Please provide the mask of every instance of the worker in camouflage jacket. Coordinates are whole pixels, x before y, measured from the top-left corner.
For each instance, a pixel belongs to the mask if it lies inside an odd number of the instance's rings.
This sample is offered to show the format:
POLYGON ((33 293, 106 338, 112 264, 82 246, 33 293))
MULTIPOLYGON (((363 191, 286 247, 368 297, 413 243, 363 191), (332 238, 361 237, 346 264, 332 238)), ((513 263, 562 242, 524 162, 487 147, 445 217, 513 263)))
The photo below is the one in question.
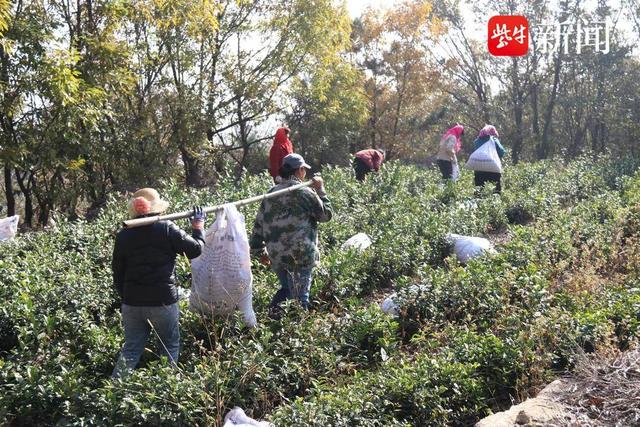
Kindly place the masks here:
MULTIPOLYGON (((322 177, 313 177, 311 186, 295 190, 277 197, 263 200, 256 218, 250 243, 253 254, 260 257, 262 263, 270 266, 279 278, 280 288, 273 297, 271 304, 272 313, 278 311, 279 304, 286 299, 297 299, 305 309, 308 308, 313 267, 319 262, 319 255, 317 236, 317 222, 328 222, 332 216, 332 208, 325 192, 322 177)), ((310 167, 299 154, 291 154, 284 157, 280 173, 282 182, 271 188, 270 192, 281 190, 302 183, 306 176, 306 172, 310 167)))

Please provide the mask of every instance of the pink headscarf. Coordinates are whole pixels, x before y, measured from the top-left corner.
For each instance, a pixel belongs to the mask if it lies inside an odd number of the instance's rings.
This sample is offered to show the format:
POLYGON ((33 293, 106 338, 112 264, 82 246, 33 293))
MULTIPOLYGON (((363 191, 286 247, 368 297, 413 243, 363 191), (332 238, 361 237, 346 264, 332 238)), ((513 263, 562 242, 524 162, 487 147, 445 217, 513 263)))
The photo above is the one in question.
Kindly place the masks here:
POLYGON ((495 127, 491 125, 485 125, 480 131, 478 135, 478 139, 479 138, 490 136, 494 136, 498 139, 499 135, 495 127))
POLYGON ((451 134, 452 135, 456 138, 456 143, 454 147, 454 149, 456 153, 460 151, 461 149, 461 136, 464 131, 464 127, 462 125, 458 124, 448 130, 442 137, 441 142, 448 138, 451 134))

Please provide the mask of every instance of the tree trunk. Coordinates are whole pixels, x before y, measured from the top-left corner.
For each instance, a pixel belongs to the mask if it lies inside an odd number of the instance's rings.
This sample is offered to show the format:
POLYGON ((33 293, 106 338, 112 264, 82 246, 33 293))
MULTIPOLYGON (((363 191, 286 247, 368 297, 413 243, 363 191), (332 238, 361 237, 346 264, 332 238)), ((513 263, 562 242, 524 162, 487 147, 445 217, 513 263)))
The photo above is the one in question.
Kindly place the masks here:
POLYGON ((587 117, 584 127, 578 125, 573 140, 572 144, 570 148, 569 153, 572 157, 578 155, 581 147, 585 146, 585 138, 587 131, 587 124, 591 118, 587 117))
POLYGON ((202 187, 202 180, 200 168, 200 163, 198 157, 192 153, 188 146, 188 141, 185 139, 188 138, 188 134, 185 130, 186 123, 185 116, 182 105, 182 96, 179 96, 176 116, 174 120, 172 138, 176 141, 176 145, 179 149, 184 166, 185 174, 185 182, 187 186, 194 187, 202 187))
POLYGON ((514 163, 518 163, 523 143, 523 135, 524 131, 523 126, 523 113, 524 107, 523 105, 524 101, 518 73, 518 63, 516 58, 512 58, 512 62, 513 102, 514 121, 516 126, 516 132, 513 138, 512 145, 512 159, 514 163))
POLYGON ((184 165, 185 175, 185 182, 187 186, 192 187, 202 187, 202 182, 200 174, 200 167, 198 159, 190 153, 184 145, 181 145, 179 148, 181 153, 181 157, 184 165))
POLYGON ((34 227, 33 226, 33 218, 34 214, 33 207, 32 181, 32 177, 27 177, 32 172, 24 172, 24 176, 23 174, 22 177, 16 168, 16 181, 25 200, 24 225, 30 228, 34 227))
POLYGON ((606 125, 602 121, 598 120, 592 128, 592 133, 591 131, 592 139, 592 150, 596 153, 604 153, 606 146, 606 125))
POLYGON ((61 169, 59 167, 54 173, 49 182, 44 184, 44 192, 37 191, 35 182, 35 178, 32 173, 28 181, 30 182, 37 200, 39 209, 38 222, 43 227, 48 224, 51 212, 54 209, 56 202, 59 202, 61 207, 70 219, 76 219, 77 217, 73 211, 73 204, 66 200, 62 197, 63 185, 64 182, 61 169))
POLYGON ((377 118, 378 120, 377 113, 378 115, 377 108, 378 92, 377 79, 375 74, 371 80, 373 85, 373 98, 371 116, 369 120, 370 127, 371 129, 370 136, 371 148, 377 148, 376 140, 377 118))
POLYGON ((100 204, 104 199, 106 195, 106 185, 103 179, 102 180, 98 171, 96 171, 96 164, 92 161, 86 161, 83 167, 84 172, 87 176, 88 183, 89 183, 87 192, 91 206, 95 206, 100 204))
POLYGON ((397 101, 396 105, 392 136, 392 140, 395 147, 397 140, 399 123, 402 106, 404 100, 405 90, 407 83, 407 79, 409 72, 408 67, 410 66, 406 65, 403 68, 402 78, 398 82, 397 101))
POLYGON ((542 138, 539 143, 537 149, 537 155, 538 159, 546 159, 549 154, 549 141, 554 108, 558 91, 560 79, 560 74, 562 62, 561 57, 562 45, 559 46, 557 57, 555 61, 554 78, 553 86, 545 112, 542 138))
MULTIPOLYGON (((239 140, 242 150, 241 159, 236 168, 236 181, 239 182, 245 169, 245 165, 249 150, 248 136, 247 121, 244 116, 243 111, 243 96, 242 89, 238 88, 234 92, 236 99, 236 112, 238 120, 239 130, 239 140)), ((241 49, 240 36, 238 33, 237 40, 237 49, 238 77, 239 81, 244 81, 244 76, 243 69, 241 65, 241 49)))
POLYGON ((245 168, 245 164, 249 149, 247 130, 247 125, 243 115, 242 104, 242 96, 238 93, 236 103, 236 111, 238 119, 239 127, 239 135, 238 135, 240 147, 242 147, 242 152, 240 160, 236 166, 236 173, 235 171, 236 180, 239 181, 245 168))
POLYGON ((532 106, 532 131, 535 137, 536 141, 539 141, 540 136, 539 115, 538 97, 539 93, 539 88, 537 84, 533 86, 531 94, 532 96, 531 100, 532 106))
POLYGON ((39 206, 40 210, 39 214, 38 219, 39 224, 43 227, 47 225, 50 214, 51 209, 50 204, 48 201, 43 202, 45 203, 40 203, 39 206))
POLYGON ((512 160, 515 165, 520 161, 520 156, 523 144, 523 107, 518 101, 514 106, 514 118, 516 129, 516 133, 514 136, 512 144, 512 160))
POLYGON ((7 204, 7 216, 14 216, 16 211, 15 207, 16 203, 13 188, 13 183, 11 167, 8 165, 4 165, 4 176, 5 192, 5 196, 7 204))
POLYGON ((606 148, 607 148, 608 134, 608 129, 606 123, 602 123, 601 126, 600 137, 601 141, 600 148, 601 152, 605 152, 606 148))
POLYGON ((478 90, 477 96, 479 97, 481 105, 482 112, 482 116, 486 124, 492 123, 491 116, 491 107, 489 104, 485 90, 480 86, 478 90))
MULTIPOLYGON (((5 194, 7 205, 7 215, 11 216, 15 215, 16 206, 15 196, 13 190, 12 170, 7 162, 4 166, 4 172, 5 194)), ((13 121, 11 115, 3 111, 0 121, 6 140, 2 139, 8 144, 11 144, 9 137, 14 144, 15 142, 15 134, 13 130, 13 121)), ((1 42, 0 45, 0 59, 2 66, 0 73, 0 82, 7 88, 9 88, 8 65, 8 57, 1 42)), ((5 91, 3 94, 4 99, 7 106, 11 105, 11 101, 5 91)))

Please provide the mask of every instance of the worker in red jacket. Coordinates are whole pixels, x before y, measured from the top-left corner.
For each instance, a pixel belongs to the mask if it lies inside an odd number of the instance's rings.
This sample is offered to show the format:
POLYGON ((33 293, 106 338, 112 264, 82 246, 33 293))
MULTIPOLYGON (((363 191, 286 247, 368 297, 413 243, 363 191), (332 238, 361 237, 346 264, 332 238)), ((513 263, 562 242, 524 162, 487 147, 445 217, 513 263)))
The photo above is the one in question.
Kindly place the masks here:
POLYGON ((359 151, 355 154, 355 158, 353 164, 357 180, 364 181, 366 174, 372 171, 378 172, 385 158, 385 154, 384 151, 377 149, 367 149, 359 151))
POLYGON ((282 165, 282 160, 288 155, 293 153, 293 146, 288 137, 290 129, 286 127, 281 127, 276 131, 273 143, 269 155, 270 173, 273 178, 275 183, 279 183, 279 172, 282 165))

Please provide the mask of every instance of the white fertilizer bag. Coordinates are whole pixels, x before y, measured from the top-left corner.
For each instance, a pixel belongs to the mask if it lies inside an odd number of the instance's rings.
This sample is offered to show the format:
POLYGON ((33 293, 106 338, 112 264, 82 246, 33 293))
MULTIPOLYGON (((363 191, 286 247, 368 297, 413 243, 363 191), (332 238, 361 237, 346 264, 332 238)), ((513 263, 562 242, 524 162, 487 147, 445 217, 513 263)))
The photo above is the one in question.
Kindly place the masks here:
POLYGON ((242 409, 238 407, 234 407, 224 418, 224 423, 223 427, 275 427, 274 425, 268 422, 264 421, 258 421, 248 417, 242 409))
POLYGON ((0 220, 0 241, 7 241, 13 239, 17 233, 17 229, 19 220, 19 215, 8 217, 0 220))
POLYGON ((473 152, 465 164, 465 168, 480 172, 486 172, 503 173, 502 164, 497 152, 496 143, 492 136, 489 141, 485 142, 483 145, 473 152))
POLYGON ((346 241, 345 241, 341 247, 341 250, 345 251, 349 249, 353 249, 358 252, 362 252, 371 246, 372 242, 368 235, 364 233, 358 233, 350 238, 346 241))
POLYGON ((191 289, 186 289, 179 287, 177 287, 178 299, 181 300, 189 300, 191 291, 189 290, 191 289))
POLYGON ((458 209, 469 211, 475 210, 479 207, 478 206, 476 202, 472 200, 469 200, 458 203, 457 208, 458 209))
POLYGON ((428 288, 423 285, 414 284, 400 291, 400 295, 396 292, 389 295, 380 305, 381 310, 385 313, 397 317, 400 315, 401 307, 406 306, 407 299, 414 300, 419 297, 420 294, 428 291, 428 288))
POLYGON ((454 163, 452 163, 452 169, 451 180, 455 182, 456 181, 459 179, 460 175, 460 170, 458 162, 457 161, 454 163))
POLYGON ((380 307, 384 313, 394 316, 398 316, 399 314, 399 308, 395 301, 397 294, 393 293, 383 301, 380 305, 380 307))
POLYGON ((447 237, 449 241, 453 243, 456 256, 460 261, 461 263, 465 264, 470 260, 486 254, 495 254, 496 252, 491 242, 487 239, 476 237, 463 236, 455 234, 448 234, 447 237))
POLYGON ((244 218, 233 205, 225 205, 223 209, 217 213, 216 220, 206 232, 205 237, 205 246, 200 256, 191 261, 192 273, 192 287, 189 299, 191 308, 197 311, 209 314, 226 315, 230 314, 237 308, 242 311, 245 324, 250 327, 255 327, 257 323, 256 317, 252 305, 252 276, 249 244, 245 226, 244 218))

